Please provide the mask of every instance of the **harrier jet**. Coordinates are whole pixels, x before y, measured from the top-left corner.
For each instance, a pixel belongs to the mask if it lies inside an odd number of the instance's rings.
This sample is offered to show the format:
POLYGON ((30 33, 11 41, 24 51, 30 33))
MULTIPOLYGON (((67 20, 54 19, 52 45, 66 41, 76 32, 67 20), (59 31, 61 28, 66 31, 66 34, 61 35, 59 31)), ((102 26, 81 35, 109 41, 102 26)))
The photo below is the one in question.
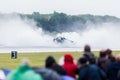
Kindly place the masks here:
POLYGON ((73 41, 67 39, 67 38, 59 36, 59 37, 54 38, 53 41, 56 43, 62 43, 60 44, 67 42, 73 43, 73 41))

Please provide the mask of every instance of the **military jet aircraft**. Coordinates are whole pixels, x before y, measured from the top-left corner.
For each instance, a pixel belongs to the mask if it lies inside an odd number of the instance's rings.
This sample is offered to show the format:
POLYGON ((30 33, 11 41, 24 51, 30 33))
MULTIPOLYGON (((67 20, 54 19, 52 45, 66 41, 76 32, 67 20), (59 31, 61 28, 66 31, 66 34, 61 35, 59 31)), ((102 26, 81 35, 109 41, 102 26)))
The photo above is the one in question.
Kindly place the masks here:
POLYGON ((62 43, 60 44, 67 42, 73 43, 73 41, 67 39, 67 38, 59 36, 59 37, 54 38, 53 41, 56 43, 62 43))

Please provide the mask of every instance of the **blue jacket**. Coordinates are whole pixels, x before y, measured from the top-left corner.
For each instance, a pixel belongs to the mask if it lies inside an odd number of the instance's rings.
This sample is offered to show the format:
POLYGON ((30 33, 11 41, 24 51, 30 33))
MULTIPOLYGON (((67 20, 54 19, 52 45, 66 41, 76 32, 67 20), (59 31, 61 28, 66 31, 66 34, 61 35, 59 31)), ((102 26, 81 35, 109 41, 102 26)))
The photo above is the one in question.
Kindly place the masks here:
POLYGON ((118 71, 120 70, 120 62, 118 63, 114 63, 110 64, 107 71, 107 75, 109 80, 117 80, 118 71))
POLYGON ((89 65, 90 66, 87 65, 83 67, 79 70, 79 79, 77 80, 103 80, 107 77, 106 76, 105 72, 100 69, 97 65, 93 64, 89 65))
POLYGON ((84 66, 79 69, 79 71, 78 80, 88 80, 88 78, 89 72, 88 74, 89 66, 87 65, 84 66))
POLYGON ((70 76, 65 75, 60 77, 62 77, 62 80, 76 80, 76 79, 70 76))
POLYGON ((90 70, 90 76, 89 77, 90 79, 88 80, 102 80, 106 79, 106 73, 95 64, 91 64, 90 67, 89 72, 90 70))

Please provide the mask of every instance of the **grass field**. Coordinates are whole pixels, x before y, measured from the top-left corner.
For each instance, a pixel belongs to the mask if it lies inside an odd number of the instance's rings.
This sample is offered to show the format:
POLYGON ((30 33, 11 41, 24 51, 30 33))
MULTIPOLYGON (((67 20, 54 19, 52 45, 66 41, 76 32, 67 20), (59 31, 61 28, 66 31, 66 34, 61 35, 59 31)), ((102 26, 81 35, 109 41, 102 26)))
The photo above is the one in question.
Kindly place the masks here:
MULTIPOLYGON (((9 53, 0 53, 0 68, 1 68, 16 69, 19 65, 22 59, 24 58, 28 58, 30 61, 32 66, 39 66, 44 67, 44 65, 46 57, 50 56, 48 55, 54 56, 57 62, 58 62, 61 57, 66 53, 69 53, 67 52, 39 52, 41 53, 37 52, 33 53, 34 52, 30 53, 18 53, 18 58, 16 59, 11 59, 11 54, 9 53)), ((68 52, 73 55, 76 60, 80 59, 79 58, 83 53, 84 52, 68 52)), ((115 56, 119 54, 120 52, 120 51, 113 51, 113 53, 115 56)), ((99 54, 99 52, 95 51, 93 52, 97 57, 99 54)))

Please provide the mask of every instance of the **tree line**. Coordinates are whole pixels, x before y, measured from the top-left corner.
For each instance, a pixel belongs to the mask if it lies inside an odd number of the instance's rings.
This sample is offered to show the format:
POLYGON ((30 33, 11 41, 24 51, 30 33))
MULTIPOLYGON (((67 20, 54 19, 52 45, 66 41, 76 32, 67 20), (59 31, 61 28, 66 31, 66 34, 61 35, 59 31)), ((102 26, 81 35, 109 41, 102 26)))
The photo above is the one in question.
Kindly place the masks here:
MULTIPOLYGON (((77 29, 79 31, 86 29, 87 26, 90 25, 98 25, 109 22, 115 23, 119 23, 120 21, 120 19, 114 16, 104 15, 106 16, 93 15, 89 14, 81 15, 68 15, 64 13, 60 13, 55 11, 54 13, 48 14, 41 14, 38 12, 34 12, 31 14, 21 14, 17 13, 20 17, 24 19, 25 18, 31 19, 35 21, 37 26, 42 28, 44 31, 53 32, 71 32, 76 30, 77 29)), ((1 14, 0 16, 1 18, 1 14)))

